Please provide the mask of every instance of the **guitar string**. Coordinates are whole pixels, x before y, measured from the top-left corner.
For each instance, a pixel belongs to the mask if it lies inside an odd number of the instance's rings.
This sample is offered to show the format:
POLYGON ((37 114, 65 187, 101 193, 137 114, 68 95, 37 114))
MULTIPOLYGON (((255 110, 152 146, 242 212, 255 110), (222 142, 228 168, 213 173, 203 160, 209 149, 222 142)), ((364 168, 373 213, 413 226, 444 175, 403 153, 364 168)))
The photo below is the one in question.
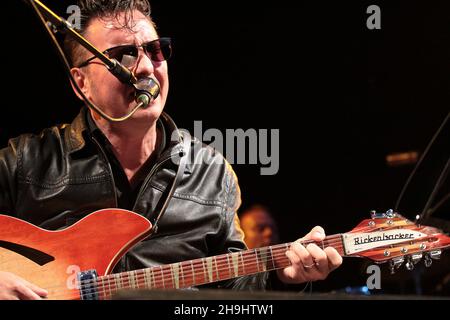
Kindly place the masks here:
MULTIPOLYGON (((140 285, 142 280, 146 278, 146 273, 153 269, 160 268, 165 266, 157 266, 150 268, 131 271, 135 274, 133 275, 129 272, 123 273, 119 281, 131 283, 130 278, 133 277, 140 285)), ((79 283, 83 286, 90 285, 95 285, 102 281, 102 285, 105 286, 105 281, 108 288, 116 285, 117 278, 113 275, 106 275, 93 280, 86 280, 79 283)), ((324 239, 324 242, 327 241, 327 246, 335 247, 338 250, 342 249, 341 240, 337 241, 339 245, 334 245, 336 242, 329 241, 329 240, 342 237, 340 235, 333 235, 324 239)), ((237 252, 243 261, 253 259, 253 256, 248 257, 248 253, 255 254, 255 251, 248 251, 237 252)), ((267 248, 266 250, 281 250, 286 250, 286 247, 293 243, 287 243, 272 246, 267 248)), ((198 261, 191 260, 191 264, 195 268, 201 267, 204 268, 204 259, 208 258, 208 257, 201 259, 194 259, 198 261)), ((162 278, 167 277, 163 275, 163 271, 158 275, 153 277, 154 281, 161 282, 162 278)), ((313 240, 304 240, 302 244, 316 243, 320 243, 313 240)), ((215 258, 224 260, 228 254, 216 256, 215 258)), ((228 258, 226 263, 225 261, 219 261, 220 267, 228 264, 228 258)), ((267 259, 269 255, 259 255, 260 259, 267 259)), ((286 252, 281 252, 282 256, 284 256, 286 252)), ((247 266, 251 268, 251 266, 247 261, 247 266)), ((191 277, 190 271, 186 275, 191 277)), ((63 287, 59 285, 54 287, 59 288, 63 287)), ((190 261, 180 262, 186 264, 190 261)), ((53 287, 47 287, 47 289, 51 289, 53 287)), ((262 247, 257 250, 263 249, 262 247)), ((274 254, 273 257, 277 257, 274 254)), ((216 267, 218 264, 216 261, 216 267)))
MULTIPOLYGON (((116 286, 115 280, 118 280, 111 277, 105 277, 99 277, 96 281, 92 281, 88 284, 99 286, 97 287, 104 286, 102 291, 106 291, 106 289, 114 290, 117 289, 116 286)), ((190 265, 189 264, 189 270, 185 270, 182 275, 186 277, 195 277, 195 274, 204 274, 204 270, 198 271, 199 268, 205 267, 202 261, 197 261, 192 264, 194 269, 193 273, 190 265)), ((156 266, 151 268, 154 273, 158 269, 159 274, 154 274, 151 282, 158 286, 163 283, 163 278, 167 279, 169 277, 163 275, 162 269, 165 266, 156 266)), ((135 270, 136 273, 139 273, 136 282, 142 285, 142 280, 145 280, 145 270, 149 269, 140 270, 135 270)), ((278 250, 276 255, 274 252, 273 260, 286 257, 284 252, 278 252, 278 250)), ((232 270, 232 268, 222 268, 226 264, 220 264, 219 272, 226 270, 232 270)), ((245 265, 246 260, 251 261, 251 257, 247 256, 242 256, 245 265)), ((122 276, 121 279, 128 280, 130 276, 122 276)), ((54 288, 62 288, 65 290, 64 286, 59 285, 54 288)), ((247 269, 253 265, 247 262, 247 269)), ((242 262, 240 259, 239 263, 239 267, 242 268, 242 262)))
MULTIPOLYGON (((216 257, 214 258, 219 259, 225 259, 229 254, 223 254, 217 256, 201 258, 185 261, 179 263, 185 263, 191 265, 191 260, 194 264, 203 265, 203 259, 216 257)), ((96 279, 92 280, 90 279, 79 282, 80 285, 88 285, 96 282, 101 278, 107 280, 114 277, 114 274, 110 275, 101 276, 96 279)), ((293 243, 287 243, 285 244, 279 244, 268 247, 258 248, 258 250, 264 249, 269 250, 272 248, 272 250, 286 250, 286 246, 289 246, 293 243)), ((246 253, 254 254, 254 250, 247 250, 235 253, 241 256, 245 256, 246 253)), ((152 269, 150 268, 135 270, 132 271, 139 272, 145 272, 145 270, 152 269)), ((313 243, 316 241, 311 240, 307 240, 302 243, 305 244, 313 243)), ((263 259, 267 259, 267 257, 271 255, 270 253, 264 256, 260 255, 263 259)), ((326 245, 335 247, 334 242, 330 242, 326 245)), ((341 237, 337 235, 335 236, 330 236, 331 239, 341 237)), ((125 276, 127 272, 124 272, 121 278, 125 276)), ((161 266, 154 266, 154 268, 158 268, 161 266)), ((342 241, 337 241, 338 244, 342 241)), ((329 239, 324 240, 324 242, 329 239)))
MULTIPOLYGON (((110 289, 114 286, 116 286, 115 279, 113 279, 111 275, 107 275, 95 280, 91 280, 83 281, 81 285, 85 285, 92 281, 91 285, 92 284, 96 284, 100 279, 102 281, 102 285, 105 286, 105 281, 108 281, 106 285, 110 291, 118 288, 110 289), (114 280, 114 283, 111 281, 114 280)), ((138 286, 142 283, 142 275, 145 281, 145 271, 136 270, 134 271, 135 275, 134 277, 136 282, 138 286)), ((326 237, 323 241, 328 241, 327 246, 333 246, 330 241, 331 239, 340 238, 341 234, 333 235, 326 237)), ((318 244, 322 241, 306 240, 301 242, 304 246, 310 243, 316 243, 318 244)), ((130 286, 130 280, 131 275, 126 273, 126 276, 121 277, 122 283, 128 280, 130 286)), ((288 245, 293 244, 291 243, 287 244, 275 245, 271 248, 276 250, 276 247, 280 247, 280 246, 284 248, 288 245)), ((239 253, 244 259, 248 257, 245 256, 245 252, 251 252, 249 251, 244 251, 239 253)), ((200 260, 194 263, 197 264, 201 264, 204 268, 203 264, 204 260, 200 260)), ((374 229, 366 227, 358 230, 359 232, 363 232, 365 228, 366 229, 374 229)), ((160 277, 162 278, 165 276, 162 270, 160 277)), ((158 279, 154 278, 155 283, 160 280, 158 275, 158 279)), ((247 268, 252 266, 249 264, 247 264, 247 268)), ((217 256, 216 259, 221 257, 221 256, 217 256)), ((261 255, 260 258, 265 259, 261 255)), ((189 272, 186 276, 190 276, 189 272)), ((78 293, 76 297, 80 298, 79 297, 78 293)), ((63 286, 56 286, 61 288, 63 286)), ((355 229, 353 233, 356 233, 355 229)), ((337 246, 336 249, 340 249, 337 246)), ((217 261, 216 263, 216 269, 217 267, 217 261)), ((266 247, 269 248, 271 247, 266 247)), ((172 277, 173 279, 173 274, 172 277)), ((67 289, 62 289, 65 290, 67 289)))
MULTIPOLYGON (((97 293, 87 293, 83 295, 93 297, 97 295, 102 298, 110 297, 115 291, 126 288, 116 287, 116 283, 101 284, 97 282, 92 285, 96 285, 97 293)), ((150 281, 154 284, 150 289, 175 289, 174 283, 172 277, 167 277, 160 276, 157 280, 155 275, 155 281, 150 281), (170 278, 172 286, 168 287, 160 285, 165 283, 164 278, 168 279, 170 278)), ((59 294, 52 295, 52 298, 56 298, 69 297, 76 299, 80 298, 79 290, 77 288, 77 293, 62 292, 59 294)), ((138 287, 144 284, 145 286, 145 281, 137 281, 138 287)), ((285 255, 280 257, 289 263, 289 259, 285 255)), ((207 279, 207 278, 203 271, 199 271, 198 274, 203 274, 204 276, 203 279, 207 279)), ((253 266, 253 264, 247 264, 247 269, 253 266)), ((196 272, 194 271, 191 275, 195 277, 196 272)), ((219 272, 226 270, 224 267, 219 272)), ((221 281, 219 280, 214 280, 212 282, 221 281)), ((253 273, 259 273, 257 270, 253 273)), ((230 272, 231 275, 231 270, 227 268, 230 272)), ((243 274, 236 277, 243 276, 243 274)), ((189 275, 186 273, 186 277, 189 275)), ((251 274, 250 272, 245 274, 251 274)), ((220 280, 226 280, 225 278, 220 280)), ((64 288, 61 285, 60 288, 64 288)), ((192 285, 197 285, 193 283, 192 285)), ((67 290, 66 288, 62 290, 67 290)))
MULTIPOLYGON (((106 295, 108 289, 110 291, 115 291, 118 289, 124 289, 119 286, 117 286, 116 279, 112 277, 102 277, 97 279, 97 281, 91 281, 91 284, 98 287, 102 286, 103 290, 98 290, 98 293, 106 295)), ((170 280, 173 288, 175 288, 175 284, 173 280, 173 275, 170 270, 165 270, 162 268, 167 268, 167 264, 166 266, 153 267, 160 269, 158 275, 154 275, 153 278, 154 287, 164 287, 164 278, 170 280), (171 276, 164 275, 164 271, 170 272, 171 276)), ((256 252, 251 252, 252 256, 249 256, 247 250, 247 255, 244 254, 240 257, 243 261, 243 267, 241 262, 241 267, 245 270, 256 266, 255 273, 260 273, 259 269, 260 263, 254 259, 253 255, 256 255, 256 252)), ((138 287, 146 284, 145 277, 145 271, 141 270, 135 270, 134 282, 138 287)), ((270 255, 271 254, 265 256, 272 256, 274 260, 282 258, 288 262, 290 260, 286 257, 285 252, 278 252, 282 249, 286 249, 286 245, 282 245, 282 247, 274 250, 278 250, 276 254, 270 255)), ((216 272, 220 273, 226 270, 230 271, 231 269, 229 264, 223 261, 221 261, 216 263, 216 272)), ((205 271, 204 261, 200 260, 193 264, 195 270, 200 267, 204 269, 203 274, 205 271)), ((196 272, 191 272, 190 268, 187 273, 183 270, 182 276, 194 278, 196 272)), ((124 283, 128 280, 128 285, 131 287, 130 274, 121 277, 121 282, 124 283)), ((260 259, 267 259, 267 257, 260 255, 260 259)), ((197 271, 198 275, 203 272, 197 271)), ((215 280, 212 282, 219 281, 220 280, 215 280)), ((266 261, 266 267, 268 262, 268 261, 266 261)), ((54 295, 55 298, 58 295, 54 295)))
MULTIPOLYGON (((98 284, 99 280, 102 281, 102 286, 105 287, 105 281, 107 281, 106 285, 107 289, 112 290, 116 290, 116 278, 113 278, 113 275, 107 275, 98 278, 94 280, 90 280, 82 281, 80 285, 87 285, 90 281, 92 285, 98 284)), ((135 280, 134 281, 138 286, 142 283, 142 279, 146 280, 145 279, 145 273, 150 269, 151 270, 156 267, 146 269, 147 271, 139 270, 133 271, 134 275, 133 277, 129 272, 120 278, 123 284, 127 280, 130 287, 131 283, 130 279, 132 276, 135 280)), ((337 238, 341 238, 341 234, 327 236, 323 241, 324 242, 329 242, 325 245, 332 247, 335 247, 335 249, 342 249, 342 241, 337 241, 341 246, 334 246, 330 240, 337 238)), ((162 282, 159 278, 164 279, 164 271, 161 271, 161 273, 158 277, 153 276, 154 282, 158 282, 158 286, 162 282)), ((271 246, 273 249, 277 250, 277 247, 281 247, 282 249, 286 249, 285 247, 292 244, 291 242, 286 244, 282 244, 271 246)), ((300 242, 305 245, 312 243, 320 244, 322 241, 306 240, 300 242)), ((245 251, 239 252, 241 259, 252 258, 245 254, 252 251, 245 251)), ((203 258, 193 264, 200 264, 204 269, 204 262, 203 258)), ((362 232, 366 229, 371 229, 373 232, 373 228, 364 227, 366 228, 360 228, 357 232, 362 232)), ((220 255, 213 258, 219 258, 225 259, 227 255, 220 255)), ((190 276, 189 272, 185 273, 183 268, 183 275, 190 276)), ((259 256, 262 260, 268 258, 261 255, 259 256)), ((264 249, 269 250, 270 246, 265 248, 259 248, 259 250, 264 249)), ((252 267, 252 264, 247 264, 247 268, 252 267)), ((217 260, 216 262, 216 270, 218 267, 217 260)), ((250 254, 256 254, 256 250, 250 254)), ((221 261, 219 264, 223 263, 225 266, 225 262, 221 261)), ((220 272, 224 270, 223 269, 219 271, 217 269, 216 271, 220 272)), ((285 257, 285 252, 281 254, 285 257)), ((353 230, 353 233, 356 233, 356 230, 353 230)), ((63 286, 55 286, 61 288, 63 286)), ((274 259, 277 256, 273 255, 274 259)), ((78 293, 76 297, 80 298, 79 297, 78 293)), ((106 294, 105 289, 103 293, 106 294)), ((165 270, 170 272, 170 270, 165 270)), ((171 280, 173 285, 172 278, 171 280)), ((229 269, 229 265, 227 268, 229 269)), ((173 273, 172 276, 173 279, 173 273)))
MULTIPOLYGON (((122 285, 122 287, 116 285, 115 281, 106 283, 106 286, 103 280, 101 284, 97 282, 92 284, 96 286, 98 297, 104 299, 110 297, 112 293, 117 291, 117 289, 122 289, 131 288, 131 283, 132 282, 128 281, 128 287, 122 285), (100 285, 102 285, 104 289, 100 290, 100 285)), ((174 289, 176 288, 173 279, 173 273, 171 273, 171 270, 165 270, 166 272, 170 272, 171 276, 164 276, 163 268, 166 267, 167 269, 167 265, 165 266, 159 266, 161 274, 154 276, 154 283, 153 289, 161 288, 167 289, 164 285, 164 278, 168 279, 172 285, 167 288, 169 289, 173 288, 174 289), (162 282, 163 286, 160 286, 162 282)), ((288 258, 285 256, 284 252, 279 252, 273 255, 274 259, 280 258, 281 259, 284 259, 284 262, 289 262, 288 258), (280 257, 281 253, 281 258, 280 257)), ((253 273, 257 273, 262 272, 258 270, 259 263, 253 263, 254 259, 252 259, 252 263, 246 263, 247 269, 252 267, 257 266, 253 273)), ((144 277, 144 281, 141 279, 135 282, 138 288, 142 285, 144 287, 148 287, 147 282, 144 277)), ((188 273, 183 273, 183 276, 186 275, 192 276, 192 279, 195 279, 195 275, 188 273)), ((80 294, 78 293, 74 296, 69 297, 76 298, 80 299, 80 294)), ((231 270, 228 265, 225 269, 222 268, 219 272, 226 270, 226 269, 231 270)), ((205 273, 204 266, 202 262, 202 266, 204 270, 199 272, 199 274, 205 273)), ((242 257, 244 260, 253 257, 243 256, 242 257)), ((205 283, 219 281, 218 279, 212 281, 208 281, 205 283)), ((93 296, 96 294, 84 294, 87 296, 93 296)), ((106 280, 112 280, 109 278, 103 278, 106 280)), ((142 270, 135 270, 136 273, 142 270)), ((191 285, 196 285, 194 281, 191 285)), ((204 281, 207 278, 203 277, 204 281)), ((245 270, 245 264, 243 268, 245 270)), ((250 272, 246 274, 252 274, 250 272)), ((183 287, 186 287, 185 283, 183 287)), ((64 295, 62 295, 68 297, 70 296, 64 295)), ((220 280, 225 280, 224 278, 220 280)), ((121 282, 124 283, 124 281, 121 282)))
MULTIPOLYGON (((113 292, 122 289, 133 288, 130 279, 131 275, 128 271, 126 275, 122 276, 120 281, 124 284, 127 279, 128 281, 128 286, 124 285, 121 286, 116 283, 116 279, 111 275, 104 276, 91 283, 91 284, 96 286, 97 293, 87 293, 86 296, 94 296, 97 294, 99 298, 106 298, 111 296, 113 292)), ((171 269, 164 270, 164 268, 168 268, 168 265, 149 268, 155 270, 159 267, 159 274, 153 276, 153 284, 150 288, 156 289, 160 288, 169 289, 176 289, 175 285, 174 276, 171 269), (171 285, 166 288, 164 279, 167 279, 171 285), (170 273, 170 276, 164 275, 164 271, 170 273)), ((244 265, 241 264, 245 274, 258 273, 263 272, 259 270, 260 263, 251 256, 242 254, 241 258, 244 262, 244 265), (246 270, 255 266, 257 267, 253 271, 244 271, 246 270), (250 259, 252 263, 250 263, 244 261, 250 259)), ((132 276, 135 280, 134 283, 137 287, 148 287, 148 282, 152 283, 152 281, 146 281, 146 271, 147 269, 131 271, 136 274, 132 276)), ((278 245, 277 253, 272 255, 272 261, 278 259, 278 262, 290 262, 283 251, 280 252, 280 249, 285 249, 287 244, 278 245)), ((226 263, 222 261, 217 264, 216 272, 220 273, 225 270, 229 270, 231 276, 232 270, 228 262, 226 263)), ((203 282, 206 279, 204 262, 203 258, 194 263, 198 265, 194 269, 200 265, 203 269, 203 271, 196 271, 200 274, 203 274, 203 282)), ((182 283, 185 277, 191 277, 193 281, 192 285, 196 285, 195 280, 195 269, 193 273, 185 272, 183 267, 182 279, 182 283)), ((215 282, 227 279, 213 279, 213 281, 207 281, 204 283, 215 282)), ((75 296, 69 296, 75 298, 80 298, 80 294, 78 292, 75 296)), ((181 288, 187 287, 185 283, 181 288)), ((256 254, 256 250, 252 254, 256 254)), ((266 260, 266 268, 268 262, 266 260)), ((230 278, 234 278, 237 276, 233 276, 230 278)), ((214 275, 214 270, 211 271, 214 275)), ((63 294, 62 296, 68 296, 63 294)), ((252 251, 247 251, 248 253, 252 251)))
MULTIPOLYGON (((181 278, 184 276, 190 277, 194 274, 200 272, 205 273, 208 268, 206 259, 210 259, 211 268, 212 272, 219 273, 226 270, 233 270, 232 263, 225 257, 217 257, 214 262, 212 257, 208 257, 192 263, 193 264, 185 263, 183 266, 179 263, 158 266, 154 267, 154 272, 159 272, 151 278, 156 282, 161 280, 162 278, 173 279, 173 270, 172 266, 178 265, 180 271, 181 278), (195 269, 192 273, 192 267, 195 269), (168 272, 170 276, 167 275, 168 272)), ((259 255, 255 252, 239 255, 237 258, 238 267, 242 267, 244 269, 250 269, 255 266, 258 268, 264 260, 267 266, 271 261, 276 264, 278 259, 286 257, 285 252, 280 252, 278 251, 273 254, 259 255)), ((120 277, 119 281, 123 283, 127 281, 130 286, 132 282, 138 282, 146 279, 149 273, 149 269, 129 271, 120 277), (134 280, 136 281, 130 281, 130 279, 134 280)), ((116 285, 116 280, 119 280, 113 275, 109 275, 101 278, 97 279, 108 285, 116 285)))

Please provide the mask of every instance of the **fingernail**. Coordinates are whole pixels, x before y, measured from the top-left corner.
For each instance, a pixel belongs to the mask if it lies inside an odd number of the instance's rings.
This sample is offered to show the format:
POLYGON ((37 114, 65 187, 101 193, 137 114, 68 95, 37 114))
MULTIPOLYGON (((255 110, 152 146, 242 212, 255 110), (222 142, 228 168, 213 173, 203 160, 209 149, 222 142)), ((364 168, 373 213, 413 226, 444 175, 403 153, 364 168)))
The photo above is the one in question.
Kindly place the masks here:
POLYGON ((321 232, 317 231, 315 233, 314 231, 314 236, 319 237, 323 236, 323 234, 321 232))

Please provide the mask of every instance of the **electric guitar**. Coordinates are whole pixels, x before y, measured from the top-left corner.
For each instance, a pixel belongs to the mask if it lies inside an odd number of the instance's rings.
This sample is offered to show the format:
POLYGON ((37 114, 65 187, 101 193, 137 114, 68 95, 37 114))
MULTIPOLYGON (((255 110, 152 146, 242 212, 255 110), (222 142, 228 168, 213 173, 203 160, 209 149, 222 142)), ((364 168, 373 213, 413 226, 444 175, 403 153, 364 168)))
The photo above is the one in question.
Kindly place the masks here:
MULTIPOLYGON (((115 274, 111 274, 114 267, 123 255, 134 245, 148 236, 152 227, 150 222, 142 216, 127 210, 117 209, 104 209, 92 213, 66 229, 55 231, 47 231, 22 220, 4 215, 0 215, 0 270, 11 272, 49 291, 48 299, 108 299, 120 289, 172 289, 185 288, 267 271, 283 268, 290 264, 285 254, 291 243, 280 244, 261 248, 202 258, 176 263, 115 274)), ((364 220, 349 232, 328 236, 322 241, 315 243, 322 248, 332 246, 344 257, 365 257, 377 263, 389 262, 392 273, 404 263, 409 270, 424 257, 425 266, 430 266, 433 260, 439 258, 443 249, 450 247, 450 238, 436 228, 418 225, 391 211, 381 214, 373 214, 371 219, 364 220)), ((306 245, 315 241, 308 240, 301 242, 306 245)))

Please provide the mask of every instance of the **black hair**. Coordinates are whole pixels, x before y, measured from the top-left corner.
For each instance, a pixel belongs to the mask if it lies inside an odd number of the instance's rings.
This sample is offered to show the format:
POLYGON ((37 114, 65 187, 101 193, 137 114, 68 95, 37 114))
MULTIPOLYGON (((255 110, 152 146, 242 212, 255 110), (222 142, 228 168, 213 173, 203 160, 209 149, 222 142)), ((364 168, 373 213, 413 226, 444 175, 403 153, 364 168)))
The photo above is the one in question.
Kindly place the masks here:
MULTIPOLYGON (((101 19, 105 18, 110 19, 112 18, 121 23, 120 27, 132 30, 133 26, 133 11, 136 10, 140 12, 149 19, 149 21, 153 23, 151 17, 151 8, 148 0, 79 0, 78 3, 81 13, 80 25, 78 26, 77 30, 81 35, 85 35, 87 28, 92 20, 92 19, 97 18, 101 19), (119 20, 119 16, 123 14, 125 13, 125 20, 119 20)), ((64 49, 71 66, 77 66, 83 58, 83 56, 80 45, 69 35, 64 38, 64 49)))

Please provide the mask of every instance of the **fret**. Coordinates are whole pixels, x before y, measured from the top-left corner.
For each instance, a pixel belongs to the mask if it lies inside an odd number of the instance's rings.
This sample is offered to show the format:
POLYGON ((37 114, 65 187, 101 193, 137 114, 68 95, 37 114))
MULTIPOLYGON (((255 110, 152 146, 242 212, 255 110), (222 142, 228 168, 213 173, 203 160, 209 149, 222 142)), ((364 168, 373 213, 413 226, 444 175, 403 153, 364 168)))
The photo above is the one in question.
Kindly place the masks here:
MULTIPOLYGON (((288 251, 290 247, 288 243, 283 244, 285 245, 286 251, 288 251)), ((288 264, 291 265, 291 263, 289 259, 287 260, 289 261, 288 264)))
POLYGON ((217 262, 217 258, 216 256, 212 257, 214 258, 214 260, 216 268, 216 274, 217 278, 215 279, 219 280, 220 278, 220 276, 217 262))
POLYGON ((134 278, 137 290, 138 289, 140 289, 142 285, 140 279, 140 278, 143 273, 142 271, 134 270, 134 278))
POLYGON ((244 275, 246 273, 245 270, 243 255, 243 254, 242 250, 240 253, 239 251, 239 255, 241 259, 241 263, 243 272, 244 275))
POLYGON ((175 264, 171 264, 171 272, 173 280, 174 285, 176 289, 179 289, 179 264, 177 263, 173 263, 175 264))
POLYGON ((232 269, 230 265, 230 263, 229 256, 231 256, 227 254, 226 256, 227 260, 228 270, 229 278, 232 278, 232 269))
POLYGON ((136 277, 135 271, 132 270, 129 274, 129 278, 128 276, 129 282, 129 286, 132 288, 137 288, 136 277))
POLYGON ((240 253, 232 253, 231 255, 232 261, 234 272, 234 276, 237 277, 239 276, 239 259, 238 254, 240 253))
POLYGON ((110 298, 112 296, 111 281, 110 277, 108 277, 108 282, 109 294, 110 298))
POLYGON ((343 235, 341 234, 337 235, 336 236, 335 244, 331 247, 335 248, 340 255, 343 256, 345 255, 345 250, 343 240, 343 235))
POLYGON ((120 277, 120 275, 119 274, 115 274, 114 276, 116 287, 116 292, 117 290, 122 288, 120 277))
POLYGON ((325 247, 324 246, 324 240, 320 241, 322 242, 322 251, 325 247))
POLYGON ((195 277, 195 272, 193 264, 193 260, 189 261, 191 262, 192 275, 193 281, 193 286, 197 285, 196 284, 195 277))
POLYGON ((156 282, 155 273, 156 270, 154 266, 151 270, 151 278, 153 282, 153 288, 158 288, 158 286, 156 282))
POLYGON ((203 272, 203 279, 207 280, 206 279, 206 271, 205 264, 203 260, 203 258, 200 259, 200 260, 202 264, 203 272))
POLYGON ((252 251, 254 251, 254 253, 256 261, 257 271, 260 272, 259 262, 258 257, 258 253, 256 248, 252 251))
POLYGON ((109 279, 110 290, 110 294, 112 290, 112 292, 116 292, 114 291, 117 286, 115 276, 115 274, 111 274, 110 281, 109 279))
POLYGON ((213 264, 212 257, 208 257, 204 259, 206 264, 206 268, 207 268, 209 282, 213 282, 214 281, 213 276, 213 264))
POLYGON ((262 267, 263 271, 267 271, 267 248, 266 247, 262 248, 256 249, 257 250, 256 254, 259 255, 262 265, 262 267))
POLYGON ((202 268, 203 266, 203 271, 204 281, 202 282, 206 282, 207 277, 207 273, 205 265, 204 260, 205 259, 201 258, 202 268))
POLYGON ((102 286, 103 299, 104 298, 106 298, 106 292, 104 283, 104 279, 103 277, 101 278, 100 279, 102 286))
POLYGON ((175 286, 175 274, 173 272, 172 268, 172 264, 168 266, 171 280, 172 285, 168 287, 174 288, 175 286))
POLYGON ((149 285, 148 280, 148 273, 149 269, 145 269, 147 270, 144 270, 143 274, 144 276, 144 280, 145 288, 151 288, 151 285, 149 285))
POLYGON ((160 266, 160 272, 162 281, 162 285, 164 289, 166 288, 164 278, 163 266, 160 266))
POLYGON ((271 258, 273 269, 277 269, 276 268, 274 260, 274 255, 272 250, 272 246, 269 246, 269 247, 271 258))
POLYGON ((184 263, 180 263, 180 268, 181 276, 183 284, 183 288, 186 288, 187 287, 185 282, 184 269, 184 263))

